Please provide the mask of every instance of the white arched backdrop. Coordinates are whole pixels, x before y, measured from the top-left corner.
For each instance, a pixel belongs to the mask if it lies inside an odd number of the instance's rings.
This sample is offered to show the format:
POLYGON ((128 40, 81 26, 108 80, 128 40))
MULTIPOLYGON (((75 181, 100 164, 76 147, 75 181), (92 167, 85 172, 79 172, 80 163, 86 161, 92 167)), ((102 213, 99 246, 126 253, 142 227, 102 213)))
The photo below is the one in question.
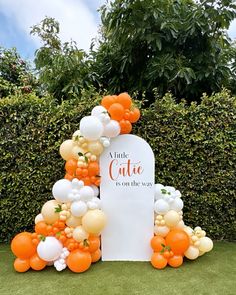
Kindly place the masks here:
POLYGON ((150 246, 150 241, 153 236, 154 218, 154 186, 155 164, 154 155, 152 150, 148 143, 140 137, 133 135, 121 135, 111 141, 110 147, 105 150, 101 156, 100 161, 100 172, 101 176, 100 195, 102 203, 102 209, 105 213, 107 217, 107 224, 101 236, 102 250, 102 261, 123 261, 149 261, 152 254, 152 250, 150 246))

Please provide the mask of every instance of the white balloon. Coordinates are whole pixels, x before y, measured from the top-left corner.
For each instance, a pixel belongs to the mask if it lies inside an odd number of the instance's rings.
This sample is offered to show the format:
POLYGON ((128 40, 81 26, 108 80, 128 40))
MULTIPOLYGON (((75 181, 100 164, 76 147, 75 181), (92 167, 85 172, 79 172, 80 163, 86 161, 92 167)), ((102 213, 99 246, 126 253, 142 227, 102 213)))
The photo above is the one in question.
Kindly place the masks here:
POLYGON ((95 197, 90 201, 88 202, 87 203, 88 208, 93 210, 96 209, 100 209, 101 207, 101 200, 99 198, 95 197))
POLYGON ((165 188, 168 192, 173 193, 175 192, 175 188, 171 186, 166 186, 165 188))
POLYGON ((41 213, 39 214, 35 217, 35 224, 36 224, 41 221, 44 221, 43 215, 41 213))
POLYGON ((103 141, 103 146, 105 147, 109 147, 110 145, 110 141, 107 139, 103 141))
POLYGON ((202 237, 201 239, 200 237, 200 241, 199 250, 202 252, 207 252, 211 251, 213 247, 213 243, 211 239, 207 237, 202 237))
POLYGON ((157 214, 164 214, 168 212, 170 208, 168 203, 164 200, 163 199, 159 199, 155 202, 154 207, 154 209, 157 214))
POLYGON ((80 196, 80 200, 85 201, 89 201, 95 196, 94 191, 90 186, 85 186, 81 188, 79 192, 80 196))
POLYGON ((199 249, 191 245, 189 247, 184 254, 186 258, 187 257, 189 259, 193 260, 197 258, 198 258, 199 254, 199 249))
POLYGON ((52 192, 53 196, 58 202, 62 202, 65 203, 69 201, 69 197, 68 196, 72 191, 72 184, 69 180, 65 179, 62 179, 58 181, 53 185, 52 192))
POLYGON ((37 252, 39 257, 44 260, 50 262, 48 261, 53 261, 59 258, 61 254, 63 247, 62 243, 58 241, 55 237, 46 237, 44 241, 40 241, 40 242, 37 247, 37 252))
POLYGON ((113 138, 119 135, 120 133, 120 126, 118 122, 114 120, 110 120, 110 122, 104 126, 104 129, 103 136, 105 136, 109 138, 113 138))
POLYGON ((106 114, 107 112, 107 110, 102 106, 97 106, 93 108, 91 114, 93 116, 99 117, 101 114, 106 114))
POLYGON ((71 204, 71 212, 73 216, 80 217, 84 215, 87 211, 88 208, 87 207, 86 203, 82 201, 76 201, 71 204))
POLYGON ((154 233, 157 235, 159 235, 163 237, 166 237, 170 230, 167 226, 159 226, 155 225, 154 229, 154 233))
POLYGON ((170 209, 175 210, 177 212, 181 211, 183 208, 183 203, 182 199, 181 199, 178 197, 176 197, 173 202, 170 203, 170 209))
POLYGON ((86 139, 91 140, 96 140, 100 138, 102 136, 104 129, 102 122, 96 117, 94 116, 87 116, 83 118, 82 118, 80 122, 80 129, 81 133, 86 139))
POLYGON ((181 194, 179 190, 177 190, 174 192, 174 196, 177 197, 181 198, 181 194))
POLYGON ((161 199, 163 196, 161 190, 162 189, 164 189, 164 186, 161 184, 155 184, 155 200, 161 199))
POLYGON ((99 193, 99 190, 97 186, 93 185, 89 186, 93 189, 94 193, 94 197, 98 197, 99 193))

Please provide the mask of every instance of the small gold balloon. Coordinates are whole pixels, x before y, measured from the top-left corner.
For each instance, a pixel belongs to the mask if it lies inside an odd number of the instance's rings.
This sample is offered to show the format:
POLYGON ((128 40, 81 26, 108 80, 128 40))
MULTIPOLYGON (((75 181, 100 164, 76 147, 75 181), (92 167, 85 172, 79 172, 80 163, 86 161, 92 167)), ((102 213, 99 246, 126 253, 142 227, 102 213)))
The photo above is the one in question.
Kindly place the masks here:
POLYGON ((75 228, 73 232, 73 237, 77 242, 81 242, 88 238, 89 236, 89 235, 86 231, 82 226, 79 226, 75 228))
POLYGON ((97 156, 98 156, 103 152, 103 148, 104 149, 102 144, 98 141, 91 141, 89 142, 88 143, 88 150, 93 154, 97 156))
POLYGON ((67 226, 71 227, 75 227, 74 228, 80 225, 81 225, 82 221, 81 217, 76 217, 72 215, 66 220, 66 222, 67 226))
POLYGON ((105 226, 106 224, 106 217, 102 210, 96 209, 94 210, 89 210, 82 218, 82 225, 85 230, 89 233, 93 234, 97 234, 100 233, 105 226))

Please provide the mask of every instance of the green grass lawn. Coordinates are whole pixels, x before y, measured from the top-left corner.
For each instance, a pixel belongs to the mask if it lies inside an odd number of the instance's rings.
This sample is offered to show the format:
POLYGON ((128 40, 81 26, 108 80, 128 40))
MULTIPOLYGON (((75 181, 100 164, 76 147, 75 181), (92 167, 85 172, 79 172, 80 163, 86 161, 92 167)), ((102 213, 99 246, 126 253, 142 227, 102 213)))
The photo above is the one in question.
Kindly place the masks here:
POLYGON ((15 273, 13 266, 14 258, 10 250, 9 245, 0 245, 0 295, 6 295, 10 294, 19 295, 30 295, 39 294, 44 295, 57 294, 72 295, 77 294, 86 295, 92 294, 115 295, 138 294, 142 295, 175 294, 188 294, 199 295, 204 294, 208 295, 213 294, 225 295, 236 294, 236 243, 222 242, 215 242, 213 251, 199 258, 195 261, 185 261, 181 268, 175 269, 168 267, 163 270, 155 270, 149 263, 143 262, 100 262, 93 264, 87 272, 80 274, 73 273, 67 269, 59 273, 52 267, 48 267, 41 272, 29 271, 26 273, 15 273))

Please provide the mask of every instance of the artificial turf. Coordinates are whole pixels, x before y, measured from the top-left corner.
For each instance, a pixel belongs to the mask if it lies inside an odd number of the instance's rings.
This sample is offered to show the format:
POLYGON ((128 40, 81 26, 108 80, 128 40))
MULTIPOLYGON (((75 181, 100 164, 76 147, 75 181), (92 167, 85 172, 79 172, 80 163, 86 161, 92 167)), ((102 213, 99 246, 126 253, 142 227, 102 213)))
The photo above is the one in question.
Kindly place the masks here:
POLYGON ((32 270, 25 273, 16 273, 13 268, 13 264, 14 258, 10 250, 9 245, 0 245, 0 295, 6 295, 10 294, 19 295, 32 295, 36 294, 47 295, 53 294, 74 295, 78 294, 85 295, 93 294, 100 295, 127 295, 137 294, 148 295, 168 294, 188 295, 192 294, 200 295, 204 294, 209 295, 213 294, 226 295, 236 294, 236 243, 222 242, 214 242, 214 248, 210 253, 206 254, 195 261, 185 261, 183 265, 177 269, 168 267, 163 270, 156 270, 147 262, 100 262, 93 264, 87 272, 80 274, 73 273, 67 269, 62 272, 57 272, 54 267, 48 267, 42 271, 38 272, 32 270))

